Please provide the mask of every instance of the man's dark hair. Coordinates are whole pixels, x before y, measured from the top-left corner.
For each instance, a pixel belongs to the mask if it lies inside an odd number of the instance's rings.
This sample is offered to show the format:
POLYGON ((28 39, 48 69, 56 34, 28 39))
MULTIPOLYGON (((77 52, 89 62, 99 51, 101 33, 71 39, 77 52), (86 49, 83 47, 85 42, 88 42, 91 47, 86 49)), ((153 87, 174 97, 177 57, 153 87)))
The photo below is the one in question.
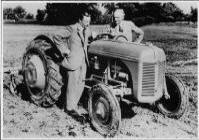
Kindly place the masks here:
POLYGON ((79 17, 80 20, 82 20, 84 16, 90 17, 91 15, 89 10, 86 10, 82 11, 82 12, 79 17))

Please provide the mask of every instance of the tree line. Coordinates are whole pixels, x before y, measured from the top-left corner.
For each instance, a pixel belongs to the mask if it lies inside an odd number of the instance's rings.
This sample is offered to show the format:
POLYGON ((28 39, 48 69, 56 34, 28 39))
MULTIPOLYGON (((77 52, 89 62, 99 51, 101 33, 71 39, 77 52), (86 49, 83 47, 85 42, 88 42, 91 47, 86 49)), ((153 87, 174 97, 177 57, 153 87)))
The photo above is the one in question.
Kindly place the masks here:
POLYGON ((17 21, 21 19, 33 19, 34 17, 34 15, 30 13, 27 13, 25 9, 21 6, 18 6, 14 8, 4 8, 3 11, 3 19, 8 19, 9 21, 9 19, 17 21))
MULTIPOLYGON (((108 24, 113 20, 112 16, 113 12, 116 8, 120 8, 124 9, 125 15, 125 19, 134 21, 136 25, 140 26, 153 23, 166 22, 184 21, 188 21, 197 22, 197 8, 191 7, 191 11, 190 14, 186 14, 173 3, 169 2, 167 3, 101 3, 103 4, 95 3, 47 3, 44 10, 38 9, 35 19, 38 23, 43 24, 62 25, 66 25, 74 23, 78 20, 79 15, 85 10, 89 11, 91 14, 92 24, 108 24)), ((10 18, 26 18, 33 19, 33 16, 25 11, 22 7, 19 6, 13 9, 9 8, 3 10, 3 18, 9 19, 10 18)))

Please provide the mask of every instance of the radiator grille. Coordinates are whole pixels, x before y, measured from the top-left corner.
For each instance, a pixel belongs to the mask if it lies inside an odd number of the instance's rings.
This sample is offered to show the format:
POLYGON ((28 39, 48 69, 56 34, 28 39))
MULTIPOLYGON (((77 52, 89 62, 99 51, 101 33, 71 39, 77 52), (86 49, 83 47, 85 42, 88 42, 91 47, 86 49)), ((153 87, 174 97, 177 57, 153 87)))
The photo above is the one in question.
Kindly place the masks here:
POLYGON ((151 64, 145 63, 143 65, 142 83, 142 96, 152 96, 154 95, 155 87, 155 64, 151 64))

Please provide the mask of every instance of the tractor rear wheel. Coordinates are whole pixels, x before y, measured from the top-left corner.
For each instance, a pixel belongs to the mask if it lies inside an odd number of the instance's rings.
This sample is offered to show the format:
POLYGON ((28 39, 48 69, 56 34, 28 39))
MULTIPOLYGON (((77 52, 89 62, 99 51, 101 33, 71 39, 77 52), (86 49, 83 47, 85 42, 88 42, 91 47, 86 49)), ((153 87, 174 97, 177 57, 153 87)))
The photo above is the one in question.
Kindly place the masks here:
POLYGON ((60 73, 60 66, 55 63, 54 60, 45 52, 49 52, 49 50, 53 48, 51 44, 43 40, 37 39, 39 40, 33 40, 27 48, 25 53, 23 57, 22 68, 24 72, 23 75, 25 84, 28 90, 31 101, 37 105, 41 106, 46 107, 52 106, 58 99, 61 93, 61 89, 63 84, 62 81, 62 76, 60 73))
POLYGON ((116 97, 113 93, 112 90, 103 84, 98 84, 93 87, 89 95, 89 101, 88 106, 89 114, 93 127, 101 134, 106 137, 111 137, 115 136, 120 128, 121 122, 121 112, 120 105, 116 97))

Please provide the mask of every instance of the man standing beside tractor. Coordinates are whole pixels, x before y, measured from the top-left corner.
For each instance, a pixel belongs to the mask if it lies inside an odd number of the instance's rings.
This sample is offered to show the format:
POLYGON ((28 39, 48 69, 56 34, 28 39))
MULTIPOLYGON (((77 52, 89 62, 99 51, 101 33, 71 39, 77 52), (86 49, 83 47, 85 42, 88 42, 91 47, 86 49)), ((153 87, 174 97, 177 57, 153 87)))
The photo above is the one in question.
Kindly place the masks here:
POLYGON ((127 40, 131 42, 140 43, 142 41, 144 34, 144 32, 139 28, 131 21, 124 20, 125 14, 123 10, 124 9, 116 9, 114 12, 114 21, 115 22, 111 23, 111 34, 114 36, 118 35, 122 35, 126 37, 127 40), (138 33, 138 37, 134 37, 133 34, 134 31, 137 35, 138 33))
POLYGON ((82 116, 82 111, 79 109, 78 104, 79 101, 83 92, 85 83, 84 80, 86 75, 87 65, 89 65, 87 51, 88 41, 88 37, 91 36, 91 32, 89 28, 91 18, 88 12, 86 11, 80 15, 79 21, 75 24, 67 27, 70 32, 69 43, 68 45, 69 49, 69 53, 66 55, 60 65, 67 69, 68 79, 67 87, 66 92, 66 112, 70 115, 72 116, 79 121, 83 123, 84 123, 85 119, 83 115, 82 116))

